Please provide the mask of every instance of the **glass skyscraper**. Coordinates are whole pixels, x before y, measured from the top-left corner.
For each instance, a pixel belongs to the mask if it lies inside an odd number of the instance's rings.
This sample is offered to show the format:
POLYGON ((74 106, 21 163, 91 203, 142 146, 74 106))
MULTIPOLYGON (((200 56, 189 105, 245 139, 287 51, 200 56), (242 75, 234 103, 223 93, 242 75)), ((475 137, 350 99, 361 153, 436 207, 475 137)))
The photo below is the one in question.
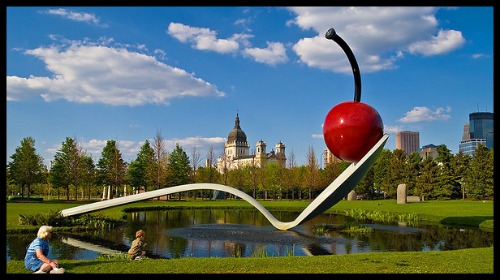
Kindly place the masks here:
POLYGON ((469 114, 469 122, 464 127, 464 135, 462 140, 459 146, 459 151, 461 151, 465 154, 468 154, 472 156, 475 150, 479 144, 485 145, 489 149, 494 149, 494 113, 490 112, 477 112, 469 114))

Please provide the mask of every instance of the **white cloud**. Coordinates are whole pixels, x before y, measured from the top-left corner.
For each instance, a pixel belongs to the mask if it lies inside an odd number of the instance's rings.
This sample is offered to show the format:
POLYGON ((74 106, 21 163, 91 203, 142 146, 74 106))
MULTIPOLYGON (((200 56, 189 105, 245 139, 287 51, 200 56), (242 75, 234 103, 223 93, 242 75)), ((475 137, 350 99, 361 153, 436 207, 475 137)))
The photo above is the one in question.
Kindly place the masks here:
POLYGON ((429 108, 420 106, 416 106, 410 111, 406 113, 404 117, 397 121, 404 123, 423 122, 444 121, 450 118, 451 115, 445 114, 451 112, 451 108, 447 107, 446 109, 440 107, 433 111, 429 108))
POLYGON ((473 59, 477 59, 489 57, 488 55, 484 54, 473 54, 472 57, 473 59))
POLYGON ((107 27, 107 25, 103 24, 100 23, 100 19, 98 18, 93 14, 81 12, 70 11, 66 9, 62 8, 58 8, 60 9, 50 9, 47 11, 45 11, 45 13, 53 15, 57 15, 70 20, 78 22, 83 22, 103 27, 107 27))
POLYGON ((397 68, 396 60, 404 58, 403 52, 408 52, 415 55, 432 55, 441 54, 452 51, 462 46, 466 40, 462 37, 461 32, 453 30, 437 30, 438 22, 434 16, 438 9, 433 7, 293 7, 289 9, 297 15, 292 22, 304 30, 312 30, 318 33, 316 37, 299 39, 292 48, 300 58, 300 61, 308 66, 342 73, 351 74, 352 70, 344 52, 336 43, 325 39, 325 33, 330 28, 334 28, 337 34, 347 43, 354 53, 361 72, 371 72, 397 68))
POLYGON ((253 38, 253 35, 247 34, 233 34, 229 39, 219 39, 216 32, 207 28, 191 27, 183 24, 171 22, 166 33, 184 43, 190 43, 193 48, 200 50, 212 51, 223 54, 230 53, 240 53, 245 56, 253 58, 257 62, 270 65, 274 65, 288 61, 286 54, 286 50, 283 44, 278 42, 267 42, 267 47, 263 48, 251 47, 250 39, 253 38), (240 44, 245 47, 242 51, 240 47, 240 44))
POLYGON ((413 54, 417 53, 422 55, 427 56, 437 55, 450 52, 464 45, 465 41, 460 31, 450 30, 440 30, 437 36, 433 37, 429 40, 416 42, 411 44, 408 48, 409 52, 413 54))
MULTIPOLYGON (((168 105, 172 99, 187 97, 220 97, 226 95, 211 84, 181 69, 173 67, 158 61, 155 57, 132 51, 122 47, 114 47, 106 46, 102 41, 99 45, 94 42, 73 42, 65 47, 61 46, 43 47, 25 51, 25 54, 35 56, 44 62, 48 70, 54 74, 50 77, 37 77, 31 76, 27 78, 12 76, 7 76, 7 100, 12 101, 24 100, 40 96, 47 102, 61 99, 77 103, 100 103, 112 105, 119 105, 138 106, 150 103, 168 105)), ((111 43, 112 39, 105 42, 111 43)))
POLYGON ((401 126, 392 126, 384 125, 384 133, 389 134, 396 134, 398 132, 403 130, 401 126))
POLYGON ((286 50, 282 43, 272 42, 267 42, 267 48, 248 48, 242 51, 244 54, 253 57, 255 61, 271 65, 275 65, 278 63, 285 63, 288 59, 286 55, 286 50))
POLYGON ((181 42, 185 43, 189 42, 195 49, 201 50, 205 50, 214 51, 218 53, 231 53, 237 51, 239 48, 239 43, 234 39, 217 39, 217 32, 211 30, 207 28, 203 28, 191 27, 183 24, 171 22, 168 27, 167 33, 181 42))

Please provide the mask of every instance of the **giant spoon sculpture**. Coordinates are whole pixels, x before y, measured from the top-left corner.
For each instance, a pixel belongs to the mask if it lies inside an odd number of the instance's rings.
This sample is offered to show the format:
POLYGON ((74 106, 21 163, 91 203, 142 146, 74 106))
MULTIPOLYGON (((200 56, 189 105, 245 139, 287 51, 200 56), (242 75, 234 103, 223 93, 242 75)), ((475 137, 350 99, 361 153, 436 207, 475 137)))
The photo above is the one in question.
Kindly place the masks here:
POLYGON ((353 71, 355 83, 355 90, 354 101, 343 102, 332 108, 325 118, 323 129, 325 142, 330 151, 337 157, 351 163, 322 193, 305 208, 295 220, 288 222, 279 221, 261 204, 251 196, 234 188, 219 184, 207 183, 186 184, 108 200, 83 205, 62 210, 61 215, 66 217, 96 211, 102 209, 153 198, 174 193, 195 190, 206 189, 224 191, 240 197, 251 204, 265 216, 273 226, 280 230, 287 230, 307 221, 321 214, 345 197, 365 175, 372 166, 382 150, 388 138, 388 134, 383 134, 383 123, 377 111, 367 104, 360 102, 361 92, 361 80, 358 66, 353 53, 345 41, 336 34, 335 30, 332 28, 327 31, 325 37, 334 41, 344 50, 350 62, 353 71))

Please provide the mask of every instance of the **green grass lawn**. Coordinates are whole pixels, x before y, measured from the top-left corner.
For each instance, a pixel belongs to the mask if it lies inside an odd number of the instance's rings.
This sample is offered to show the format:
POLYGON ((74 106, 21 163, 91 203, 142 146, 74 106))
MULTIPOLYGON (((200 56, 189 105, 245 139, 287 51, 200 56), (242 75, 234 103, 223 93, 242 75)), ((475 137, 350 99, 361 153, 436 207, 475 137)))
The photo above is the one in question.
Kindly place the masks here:
MULTIPOLYGON (((198 274, 213 273, 217 274, 228 273, 262 274, 273 273, 404 273, 431 274, 440 273, 493 274, 493 247, 447 251, 409 252, 384 252, 306 257, 295 256, 279 257, 229 258, 187 258, 166 260, 150 259, 139 261, 130 261, 119 258, 102 258, 82 261, 72 260, 60 260, 61 266, 67 269, 67 274, 106 273, 128 274, 133 273, 167 273, 198 274)), ((346 210, 354 209, 404 214, 409 213, 418 215, 423 223, 474 227, 493 232, 493 202, 452 200, 442 201, 428 201, 403 204, 397 204, 395 200, 372 200, 350 201, 342 200, 327 211, 327 213, 341 213, 346 210)), ((192 201, 142 201, 97 211, 107 216, 118 219, 123 216, 123 210, 128 208, 161 207, 176 208, 180 207, 223 208, 254 208, 248 203, 242 200, 192 201)), ((39 226, 19 226, 19 214, 28 215, 65 209, 83 204, 82 202, 45 201, 47 202, 15 203, 6 203, 7 232, 28 231, 35 233, 39 226)), ((269 210, 279 210, 302 211, 311 201, 284 201, 259 201, 269 210)), ((21 261, 8 261, 6 267, 7 273, 12 274, 20 273, 24 274, 28 273, 21 261)))
MULTIPOLYGON (((267 257, 245 258, 189 258, 162 260, 158 259, 148 259, 137 261, 118 259, 88 260, 81 261, 69 260, 60 260, 60 266, 66 268, 66 274, 149 274, 153 273, 170 274, 225 274, 229 273, 240 274, 300 274, 304 273, 325 274, 475 274, 493 274, 493 247, 449 251, 429 252, 362 253, 349 255, 309 256, 267 257)), ((32 273, 25 269, 22 261, 9 261, 7 265, 7 273, 24 274, 32 273)))

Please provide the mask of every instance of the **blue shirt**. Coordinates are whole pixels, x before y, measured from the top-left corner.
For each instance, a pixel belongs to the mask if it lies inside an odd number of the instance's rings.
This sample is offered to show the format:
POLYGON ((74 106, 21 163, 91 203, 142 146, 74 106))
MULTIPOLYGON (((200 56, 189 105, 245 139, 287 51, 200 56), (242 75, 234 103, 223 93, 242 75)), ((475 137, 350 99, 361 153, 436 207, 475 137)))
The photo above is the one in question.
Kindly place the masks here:
POLYGON ((28 247, 27 250, 24 261, 25 267, 30 270, 35 271, 39 269, 43 263, 43 261, 37 258, 36 251, 38 249, 42 250, 43 254, 48 257, 49 249, 49 241, 37 237, 37 238, 32 241, 28 247))

